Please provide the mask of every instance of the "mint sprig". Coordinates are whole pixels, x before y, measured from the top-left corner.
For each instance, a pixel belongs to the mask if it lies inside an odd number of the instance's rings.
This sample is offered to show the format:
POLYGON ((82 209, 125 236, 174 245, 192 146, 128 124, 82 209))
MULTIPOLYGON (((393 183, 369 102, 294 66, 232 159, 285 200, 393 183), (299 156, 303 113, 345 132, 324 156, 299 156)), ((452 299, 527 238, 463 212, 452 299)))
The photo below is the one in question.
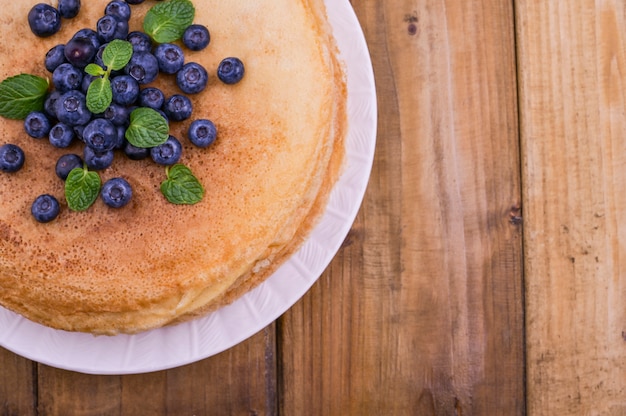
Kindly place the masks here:
POLYGON ((69 208, 74 211, 85 211, 95 202, 99 194, 101 186, 101 182, 99 174, 93 171, 89 171, 86 166, 82 168, 75 168, 70 171, 65 183, 65 195, 69 208))
POLYGON ((148 34, 156 43, 168 43, 180 39, 188 26, 192 24, 195 16, 195 9, 190 0, 169 0, 153 6, 146 14, 143 23, 144 32, 148 34))
POLYGON ((93 80, 88 89, 86 97, 86 103, 87 107, 92 113, 97 114, 104 112, 110 105, 112 101, 112 93, 110 79, 111 72, 123 69, 127 65, 131 58, 133 53, 133 48, 130 42, 118 39, 115 39, 107 44, 102 55, 102 61, 105 67, 104 68, 96 64, 90 64, 85 67, 85 72, 93 76, 100 77, 93 80))
POLYGON ((192 205, 201 201, 205 193, 203 186, 188 167, 182 164, 176 164, 170 167, 166 167, 166 173, 167 179, 163 181, 160 187, 162 193, 170 203, 192 205))
POLYGON ((140 148, 149 148, 157 146, 167 141, 169 134, 169 126, 167 120, 158 112, 152 108, 144 107, 139 107, 132 111, 130 115, 130 123, 125 133, 126 139, 133 145, 140 148))
POLYGON ((0 116, 10 119, 24 119, 30 112, 43 110, 45 99, 49 86, 49 81, 44 78, 28 74, 20 74, 6 79, 0 83, 0 116))

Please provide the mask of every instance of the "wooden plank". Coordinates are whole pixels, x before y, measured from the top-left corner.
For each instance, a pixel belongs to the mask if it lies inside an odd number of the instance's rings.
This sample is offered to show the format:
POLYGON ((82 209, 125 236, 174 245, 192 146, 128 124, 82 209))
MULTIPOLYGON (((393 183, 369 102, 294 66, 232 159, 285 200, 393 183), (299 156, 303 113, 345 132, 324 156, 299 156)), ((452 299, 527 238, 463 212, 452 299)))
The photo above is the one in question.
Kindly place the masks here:
POLYGON ((626 9, 623 1, 559 0, 542 2, 522 0, 516 2, 516 11, 519 54, 521 133, 523 164, 527 306, 528 408, 530 415, 626 415, 626 274, 625 226, 622 219, 626 213, 625 171, 626 163, 626 9))
POLYGON ((415 1, 353 0, 353 4, 364 27, 376 73, 379 110, 379 129, 376 159, 365 202, 344 248, 312 290, 282 318, 279 326, 280 378, 282 387, 281 414, 319 414, 520 415, 524 413, 523 318, 521 230, 511 219, 519 214, 520 186, 513 10, 511 1, 415 1))
POLYGON ((36 400, 36 381, 34 364, 30 361, 22 357, 16 355, 3 348, 0 348, 0 414, 5 415, 35 415, 37 403, 36 400))
POLYGON ((61 370, 39 365, 39 409, 41 415, 113 415, 132 414, 167 415, 240 414, 271 415, 276 414, 276 373, 274 324, 244 342, 222 353, 196 363, 169 370, 144 374, 117 376, 96 376, 61 370))

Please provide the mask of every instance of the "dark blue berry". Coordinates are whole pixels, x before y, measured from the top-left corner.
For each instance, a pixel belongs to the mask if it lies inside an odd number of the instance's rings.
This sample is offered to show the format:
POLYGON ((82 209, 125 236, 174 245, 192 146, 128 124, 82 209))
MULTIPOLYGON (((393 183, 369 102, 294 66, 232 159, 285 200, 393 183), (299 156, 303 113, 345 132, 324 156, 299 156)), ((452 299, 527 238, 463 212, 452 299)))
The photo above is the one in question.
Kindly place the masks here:
POLYGON ((55 104, 57 100, 61 95, 61 93, 57 91, 52 91, 47 95, 45 100, 44 103, 44 111, 48 117, 53 118, 51 119, 56 119, 57 117, 56 115, 55 104))
POLYGON ((17 172, 23 167, 25 159, 25 155, 23 151, 19 146, 12 144, 5 144, 0 147, 0 171, 7 172, 17 172))
POLYGON ((133 196, 132 188, 126 180, 120 177, 112 178, 106 181, 102 187, 100 195, 103 202, 108 206, 115 208, 119 208, 128 204, 133 196))
POLYGON ((75 137, 82 142, 84 142, 83 134, 85 126, 86 125, 76 125, 78 126, 73 126, 73 129, 75 133, 75 137))
POLYGON ((176 81, 179 88, 186 94, 193 94, 201 92, 206 88, 208 81, 208 73, 201 65, 193 62, 184 65, 182 69, 176 74, 176 81))
POLYGON ((75 36, 67 42, 64 48, 64 55, 68 62, 79 68, 83 68, 93 61, 94 57, 97 52, 99 47, 88 34, 84 36, 75 36))
POLYGON ((213 122, 209 120, 205 119, 199 119, 193 121, 190 125, 188 129, 188 137, 191 142, 195 145, 202 148, 208 147, 210 145, 215 141, 217 134, 217 130, 213 122))
POLYGON ((152 42, 150 36, 143 32, 139 31, 134 31, 129 33, 127 37, 127 41, 131 43, 134 52, 150 52, 152 49, 152 42))
POLYGON ((198 51, 203 49, 207 47, 210 42, 210 34, 207 28, 204 26, 196 24, 191 24, 185 31, 182 38, 183 44, 189 49, 194 51, 198 51))
POLYGON ((235 57, 229 57, 221 61, 218 67, 217 74, 219 79, 226 84, 234 84, 238 82, 243 78, 245 70, 244 65, 241 60, 235 57))
POLYGON ((102 117, 110 121, 117 126, 124 126, 128 124, 129 120, 129 113, 128 108, 122 105, 116 103, 112 103, 105 111, 102 115, 102 117))
POLYGON ((55 167, 55 172, 58 177, 63 180, 66 180, 70 172, 74 169, 83 167, 83 163, 82 159, 79 155, 75 154, 63 154, 57 161, 55 167))
POLYGON ((144 2, 144 0, 126 0, 127 3, 133 5, 140 4, 144 2))
POLYGON ((88 91, 88 89, 92 82, 98 77, 85 73, 83 76, 83 81, 82 81, 80 90, 86 95, 88 91))
POLYGON ((147 84, 155 80, 159 72, 158 62, 156 58, 152 53, 146 52, 135 52, 124 69, 125 73, 133 77, 140 84, 147 84))
POLYGON ((113 102, 122 105, 131 105, 139 98, 139 84, 134 78, 129 75, 120 75, 111 79, 112 96, 113 102))
POLYGON ((73 141, 75 137, 75 133, 73 127, 67 125, 63 123, 57 123, 50 129, 49 136, 49 140, 51 144, 55 147, 60 148, 65 148, 70 146, 73 141))
POLYGON ((127 128, 127 126, 121 125, 117 126, 116 127, 117 136, 116 143, 113 149, 123 149, 124 145, 126 141, 125 135, 127 128))
POLYGON ((168 43, 164 43, 157 46, 154 51, 154 56, 156 57, 160 71, 167 74, 173 74, 177 72, 183 67, 185 58, 183 50, 177 45, 168 43))
POLYGON ((47 52, 45 57, 44 64, 47 70, 52 73, 58 66, 68 61, 66 60, 64 52, 65 46, 66 45, 60 44, 53 47, 47 52))
POLYGON ((115 16, 118 20, 122 20, 129 21, 131 14, 131 10, 129 6, 125 1, 117 0, 113 0, 107 4, 104 11, 105 15, 111 15, 115 16))
POLYGON ((182 121, 188 119, 191 115, 193 110, 191 100, 187 97, 183 95, 178 94, 174 94, 165 101, 163 108, 163 110, 168 119, 175 121, 182 121))
POLYGON ((74 34, 72 38, 87 38, 92 44, 95 50, 99 49, 101 45, 101 43, 95 30, 88 28, 83 28, 78 31, 74 34))
POLYGON ((61 16, 68 19, 71 19, 77 16, 80 10, 81 4, 80 0, 58 0, 58 9, 61 16))
POLYGON ((129 142, 125 141, 122 149, 125 154, 129 159, 134 160, 142 160, 150 156, 150 148, 143 148, 137 147, 133 145, 129 142))
POLYGON ((55 102, 55 112, 58 120, 73 127, 75 126, 84 125, 91 119, 92 113, 87 109, 85 94, 77 90, 71 90, 61 95, 55 102))
POLYGON ((85 163, 89 169, 96 170, 102 170, 107 168, 111 166, 114 159, 114 151, 110 150, 102 153, 95 152, 91 147, 85 146, 83 150, 83 158, 85 163))
POLYGON ((83 78, 83 71, 82 71, 69 63, 63 63, 55 69, 52 75, 52 82, 56 90, 62 93, 80 88, 83 78))
POLYGON ((150 155, 154 162, 160 165, 172 165, 178 162, 181 156, 182 152, 182 145, 175 137, 170 135, 166 142, 150 149, 150 155))
POLYGON ((86 145, 91 148, 97 153, 102 153, 113 149, 117 142, 117 128, 108 120, 100 118, 96 118, 87 124, 83 132, 83 139, 86 145))
POLYGON ((42 37, 48 37, 58 32, 61 27, 61 16, 56 8, 44 3, 39 3, 32 7, 28 15, 28 20, 31 31, 37 36, 42 37))
POLYGON ((33 216, 38 222, 45 223, 49 222, 55 219, 59 214, 60 210, 60 206, 58 200, 53 196, 48 194, 44 194, 37 197, 33 203, 31 207, 31 212, 33 216))
POLYGON ((120 20, 116 17, 112 15, 105 15, 99 19, 96 25, 98 37, 103 44, 115 39, 126 39, 129 33, 129 24, 127 20, 120 20))
POLYGON ((28 114, 24 121, 24 127, 27 134, 32 137, 38 139, 48 136, 51 126, 50 120, 45 113, 36 111, 28 114))
POLYGON ((159 89, 155 87, 148 87, 140 91, 139 100, 138 102, 141 107, 147 107, 155 109, 159 109, 163 106, 165 99, 163 92, 159 89))

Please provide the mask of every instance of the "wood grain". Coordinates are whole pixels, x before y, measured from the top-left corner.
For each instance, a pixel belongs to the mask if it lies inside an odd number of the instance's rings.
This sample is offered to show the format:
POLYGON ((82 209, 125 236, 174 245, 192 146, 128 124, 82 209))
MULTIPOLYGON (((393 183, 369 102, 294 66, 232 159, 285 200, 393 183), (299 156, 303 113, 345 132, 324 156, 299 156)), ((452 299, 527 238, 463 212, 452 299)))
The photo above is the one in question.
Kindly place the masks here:
POLYGON ((36 378, 36 364, 22 357, 16 355, 0 347, 0 415, 22 415, 27 416, 36 414, 37 397, 36 378))
POLYGON ((518 1, 516 7, 518 33, 521 129, 523 165, 527 304, 528 336, 528 410, 533 415, 575 414, 580 415, 626 415, 626 326, 625 227, 622 219, 626 213, 624 173, 626 166, 626 97, 624 88, 626 84, 626 10, 622 1, 577 1, 556 0, 551 2, 518 1))
POLYGON ((242 343, 222 353, 196 363, 164 371, 144 374, 116 376, 99 376, 83 374, 40 365, 38 381, 39 398, 38 409, 40 415, 168 415, 242 415, 276 415, 276 367, 274 355, 275 344, 274 324, 265 329, 242 343))
POLYGON ((279 346, 282 363, 281 414, 490 415, 524 414, 521 230, 509 220, 521 202, 520 187, 513 11, 510 1, 359 1, 352 2, 363 25, 373 59, 378 89, 379 129, 376 158, 370 183, 362 209, 344 249, 311 292, 281 319, 279 346))
POLYGON ((353 0, 368 41, 376 75, 380 113, 377 152, 370 185, 361 210, 343 248, 312 290, 275 324, 241 344, 221 354, 184 367, 147 374, 124 376, 91 376, 38 365, 1 350, 0 402, 2 414, 81 415, 161 414, 262 415, 522 415, 525 411, 521 226, 519 222, 520 184, 513 5, 506 0, 462 1, 353 0))

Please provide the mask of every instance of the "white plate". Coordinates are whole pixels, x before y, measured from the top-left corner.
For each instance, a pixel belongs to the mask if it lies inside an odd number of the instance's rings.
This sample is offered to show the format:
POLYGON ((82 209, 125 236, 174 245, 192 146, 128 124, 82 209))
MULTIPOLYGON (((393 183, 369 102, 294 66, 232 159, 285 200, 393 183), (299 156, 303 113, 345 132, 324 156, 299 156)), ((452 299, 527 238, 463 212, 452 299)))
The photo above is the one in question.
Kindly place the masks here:
POLYGON ((226 350, 256 333, 275 320, 301 298, 319 277, 338 251, 356 216, 362 201, 368 181, 374 156, 377 122, 376 94, 372 67, 366 43, 358 21, 348 0, 326 0, 328 14, 344 61, 347 65, 349 129, 347 140, 347 164, 344 172, 332 191, 326 211, 318 225, 301 248, 265 282, 233 303, 205 317, 175 326, 148 331, 137 335, 99 336, 55 330, 35 323, 0 307, 0 345, 24 357, 58 368, 93 374, 128 374, 149 372, 171 368, 194 362, 226 350))

